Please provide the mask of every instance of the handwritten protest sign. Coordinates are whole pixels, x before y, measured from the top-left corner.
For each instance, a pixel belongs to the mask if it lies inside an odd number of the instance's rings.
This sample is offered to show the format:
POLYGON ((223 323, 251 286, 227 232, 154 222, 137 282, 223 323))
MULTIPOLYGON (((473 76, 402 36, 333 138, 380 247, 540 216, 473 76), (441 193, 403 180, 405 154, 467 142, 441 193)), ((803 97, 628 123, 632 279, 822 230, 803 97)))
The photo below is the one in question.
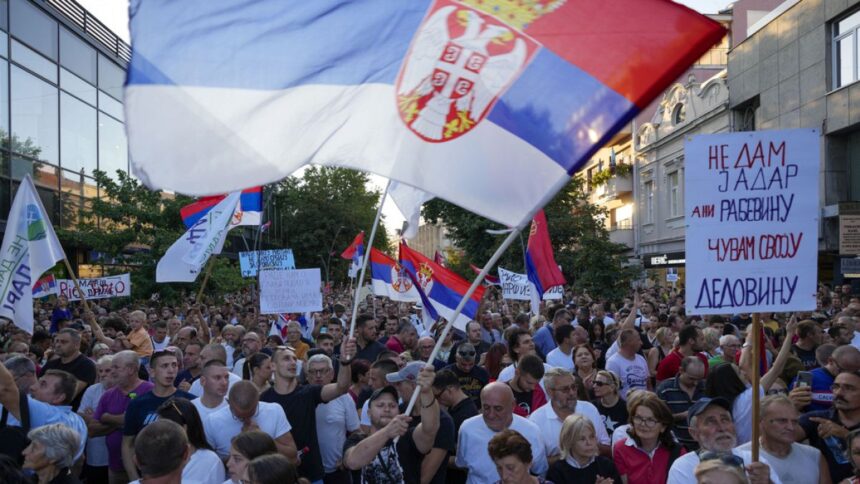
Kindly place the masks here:
MULTIPOLYGON (((131 290, 130 273, 106 277, 87 279, 79 279, 80 286, 87 300, 121 297, 126 297, 131 296, 131 290)), ((74 284, 72 280, 59 279, 57 282, 59 289, 59 295, 67 297, 69 301, 77 301, 81 300, 80 294, 74 284)))
POLYGON ((322 310, 321 276, 319 268, 307 269, 283 270, 260 270, 260 309, 262 314, 299 313, 322 310))
MULTIPOLYGON (((531 300, 531 295, 532 287, 528 280, 527 275, 513 272, 499 267, 498 272, 502 289, 503 298, 511 300, 531 300)), ((563 295, 563 286, 554 286, 545 291, 542 300, 562 299, 563 295)))
POLYGON ((273 250, 242 252, 239 253, 240 268, 242 277, 256 277, 259 266, 265 269, 295 269, 295 260, 291 249, 282 249, 280 250, 273 250))
POLYGON ((819 184, 820 138, 817 129, 783 130, 696 136, 688 140, 685 147, 686 247, 686 307, 689 314, 710 314, 810 310, 816 307, 819 184))

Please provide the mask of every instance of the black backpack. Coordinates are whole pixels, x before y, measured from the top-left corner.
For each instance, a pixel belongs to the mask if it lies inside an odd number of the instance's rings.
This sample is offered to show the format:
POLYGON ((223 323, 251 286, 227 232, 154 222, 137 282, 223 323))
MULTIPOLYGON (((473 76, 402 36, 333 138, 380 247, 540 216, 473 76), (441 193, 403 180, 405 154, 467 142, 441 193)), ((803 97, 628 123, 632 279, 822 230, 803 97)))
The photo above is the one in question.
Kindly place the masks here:
POLYGON ((20 405, 21 427, 13 426, 8 426, 7 423, 9 413, 8 409, 3 408, 0 418, 0 455, 5 455, 15 460, 19 466, 23 465, 24 458, 22 454, 23 450, 31 443, 27 435, 30 429, 30 424, 29 403, 27 395, 21 391, 20 396, 20 405))

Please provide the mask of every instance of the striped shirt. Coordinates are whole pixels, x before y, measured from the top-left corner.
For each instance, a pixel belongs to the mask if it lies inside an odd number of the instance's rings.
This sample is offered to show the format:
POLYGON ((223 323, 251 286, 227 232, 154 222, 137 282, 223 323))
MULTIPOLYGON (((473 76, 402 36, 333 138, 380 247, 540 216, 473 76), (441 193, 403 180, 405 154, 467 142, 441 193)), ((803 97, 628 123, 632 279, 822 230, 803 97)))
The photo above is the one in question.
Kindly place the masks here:
MULTIPOLYGON (((657 392, 658 396, 667 404, 673 414, 677 414, 685 412, 697 401, 704 396, 703 387, 701 383, 697 386, 692 399, 686 391, 680 388, 679 383, 679 377, 675 377, 664 381, 658 387, 657 392)), ((686 417, 682 420, 675 420, 674 433, 678 441, 689 451, 695 451, 699 448, 698 444, 690 435, 686 417)))

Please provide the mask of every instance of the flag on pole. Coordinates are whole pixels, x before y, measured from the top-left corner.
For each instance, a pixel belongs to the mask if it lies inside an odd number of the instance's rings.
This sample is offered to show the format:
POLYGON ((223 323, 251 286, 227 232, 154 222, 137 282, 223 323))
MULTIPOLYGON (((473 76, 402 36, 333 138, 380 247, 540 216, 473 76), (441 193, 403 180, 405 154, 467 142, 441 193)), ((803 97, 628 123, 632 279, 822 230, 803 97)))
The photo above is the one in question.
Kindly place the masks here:
POLYGON ((401 234, 402 238, 411 239, 417 236, 420 223, 420 213, 422 205, 433 198, 431 194, 402 183, 396 181, 392 181, 389 187, 388 194, 406 220, 404 222, 404 227, 401 234))
POLYGON ((528 278, 536 291, 536 300, 540 300, 546 290, 551 287, 565 284, 565 279, 558 265, 555 261, 548 231, 546 218, 543 210, 539 210, 532 221, 526 253, 526 265, 528 278))
MULTIPOLYGON (((493 276, 488 273, 483 280, 486 285, 500 285, 500 280, 498 276, 493 276)), ((482 269, 471 263, 469 265, 471 270, 475 273, 476 276, 479 275, 482 269)))
POLYGON ((0 253, 0 316, 10 320, 18 327, 31 334, 33 333, 33 279, 38 277, 65 258, 65 254, 29 175, 21 181, 8 216, 5 232, 0 253))
POLYGON ((667 0, 548 0, 520 1, 444 0, 318 0, 299 2, 276 0, 234 0, 226 3, 207 0, 149 0, 135 3, 130 20, 132 55, 125 90, 126 125, 134 173, 149 186, 205 196, 280 180, 307 164, 350 167, 402 182, 508 226, 521 226, 602 146, 726 34, 721 24, 667 0))
POLYGON ((357 277, 361 268, 362 262, 362 258, 364 254, 364 231, 361 231, 354 239, 352 243, 341 253, 341 258, 346 259, 351 259, 351 264, 349 270, 348 277, 353 278, 357 277))
POLYGON ((58 294, 58 286, 55 277, 50 274, 44 277, 43 277, 36 282, 33 287, 33 297, 36 298, 46 297, 46 296, 58 294))
POLYGON ((444 255, 437 250, 434 255, 434 262, 443 267, 447 267, 446 261, 444 255))
POLYGON ((456 328, 464 330, 467 323, 476 318, 479 306, 484 294, 485 288, 481 286, 477 288, 456 320, 453 319, 455 309, 471 285, 470 283, 452 271, 440 266, 422 254, 409 248, 405 243, 400 244, 400 261, 406 271, 410 272, 410 277, 421 288, 440 316, 453 323, 456 328))
MULTIPOLYGON (((257 186, 242 191, 240 202, 240 209, 236 211, 232 225, 237 226, 241 225, 250 226, 256 226, 261 224, 263 207, 262 202, 262 186, 257 186)), ((181 208, 180 213, 186 228, 190 228, 213 207, 225 198, 225 194, 216 196, 204 197, 192 203, 181 208)))
POLYGON ((230 194, 213 207, 179 238, 167 251, 159 261, 156 270, 156 282, 193 282, 210 256, 221 252, 227 233, 233 226, 231 222, 238 207, 241 193, 237 191, 230 194))
POLYGON ((374 248, 371 248, 370 255, 371 281, 373 292, 376 296, 387 297, 394 301, 409 302, 417 302, 421 300, 418 289, 409 276, 407 272, 399 262, 374 248))

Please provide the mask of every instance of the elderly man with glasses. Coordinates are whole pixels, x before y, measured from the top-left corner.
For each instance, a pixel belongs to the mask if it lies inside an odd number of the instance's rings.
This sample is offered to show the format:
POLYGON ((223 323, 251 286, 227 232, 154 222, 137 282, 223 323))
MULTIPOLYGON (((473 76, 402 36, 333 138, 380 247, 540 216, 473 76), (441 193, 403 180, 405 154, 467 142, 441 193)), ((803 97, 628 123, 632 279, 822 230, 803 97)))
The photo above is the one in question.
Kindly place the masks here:
MULTIPOLYGON (((816 483, 823 484, 831 482, 827 463, 820 451, 814 447, 795 442, 795 435, 799 425, 799 415, 792 401, 784 395, 772 395, 763 399, 760 406, 760 417, 759 424, 761 429, 760 444, 760 451, 783 482, 800 482, 812 484, 816 483)), ((751 450, 753 444, 749 442, 738 447, 739 450, 751 450)))
POLYGON ((600 453, 607 456, 610 454, 610 439, 600 414, 594 405, 586 401, 582 401, 577 399, 578 383, 570 371, 555 367, 545 373, 544 378, 547 392, 550 399, 550 404, 541 406, 529 416, 529 420, 538 426, 545 450, 546 455, 551 463, 560 457, 559 438, 564 420, 572 414, 579 414, 588 418, 594 426, 600 453))
POLYGON ((661 383, 656 391, 658 395, 668 406, 672 412, 675 420, 674 433, 679 442, 689 451, 699 450, 698 443, 690 435, 687 423, 687 412, 698 400, 704 396, 704 388, 705 368, 701 360, 693 356, 688 356, 681 361, 681 370, 678 376, 669 379, 661 383))

